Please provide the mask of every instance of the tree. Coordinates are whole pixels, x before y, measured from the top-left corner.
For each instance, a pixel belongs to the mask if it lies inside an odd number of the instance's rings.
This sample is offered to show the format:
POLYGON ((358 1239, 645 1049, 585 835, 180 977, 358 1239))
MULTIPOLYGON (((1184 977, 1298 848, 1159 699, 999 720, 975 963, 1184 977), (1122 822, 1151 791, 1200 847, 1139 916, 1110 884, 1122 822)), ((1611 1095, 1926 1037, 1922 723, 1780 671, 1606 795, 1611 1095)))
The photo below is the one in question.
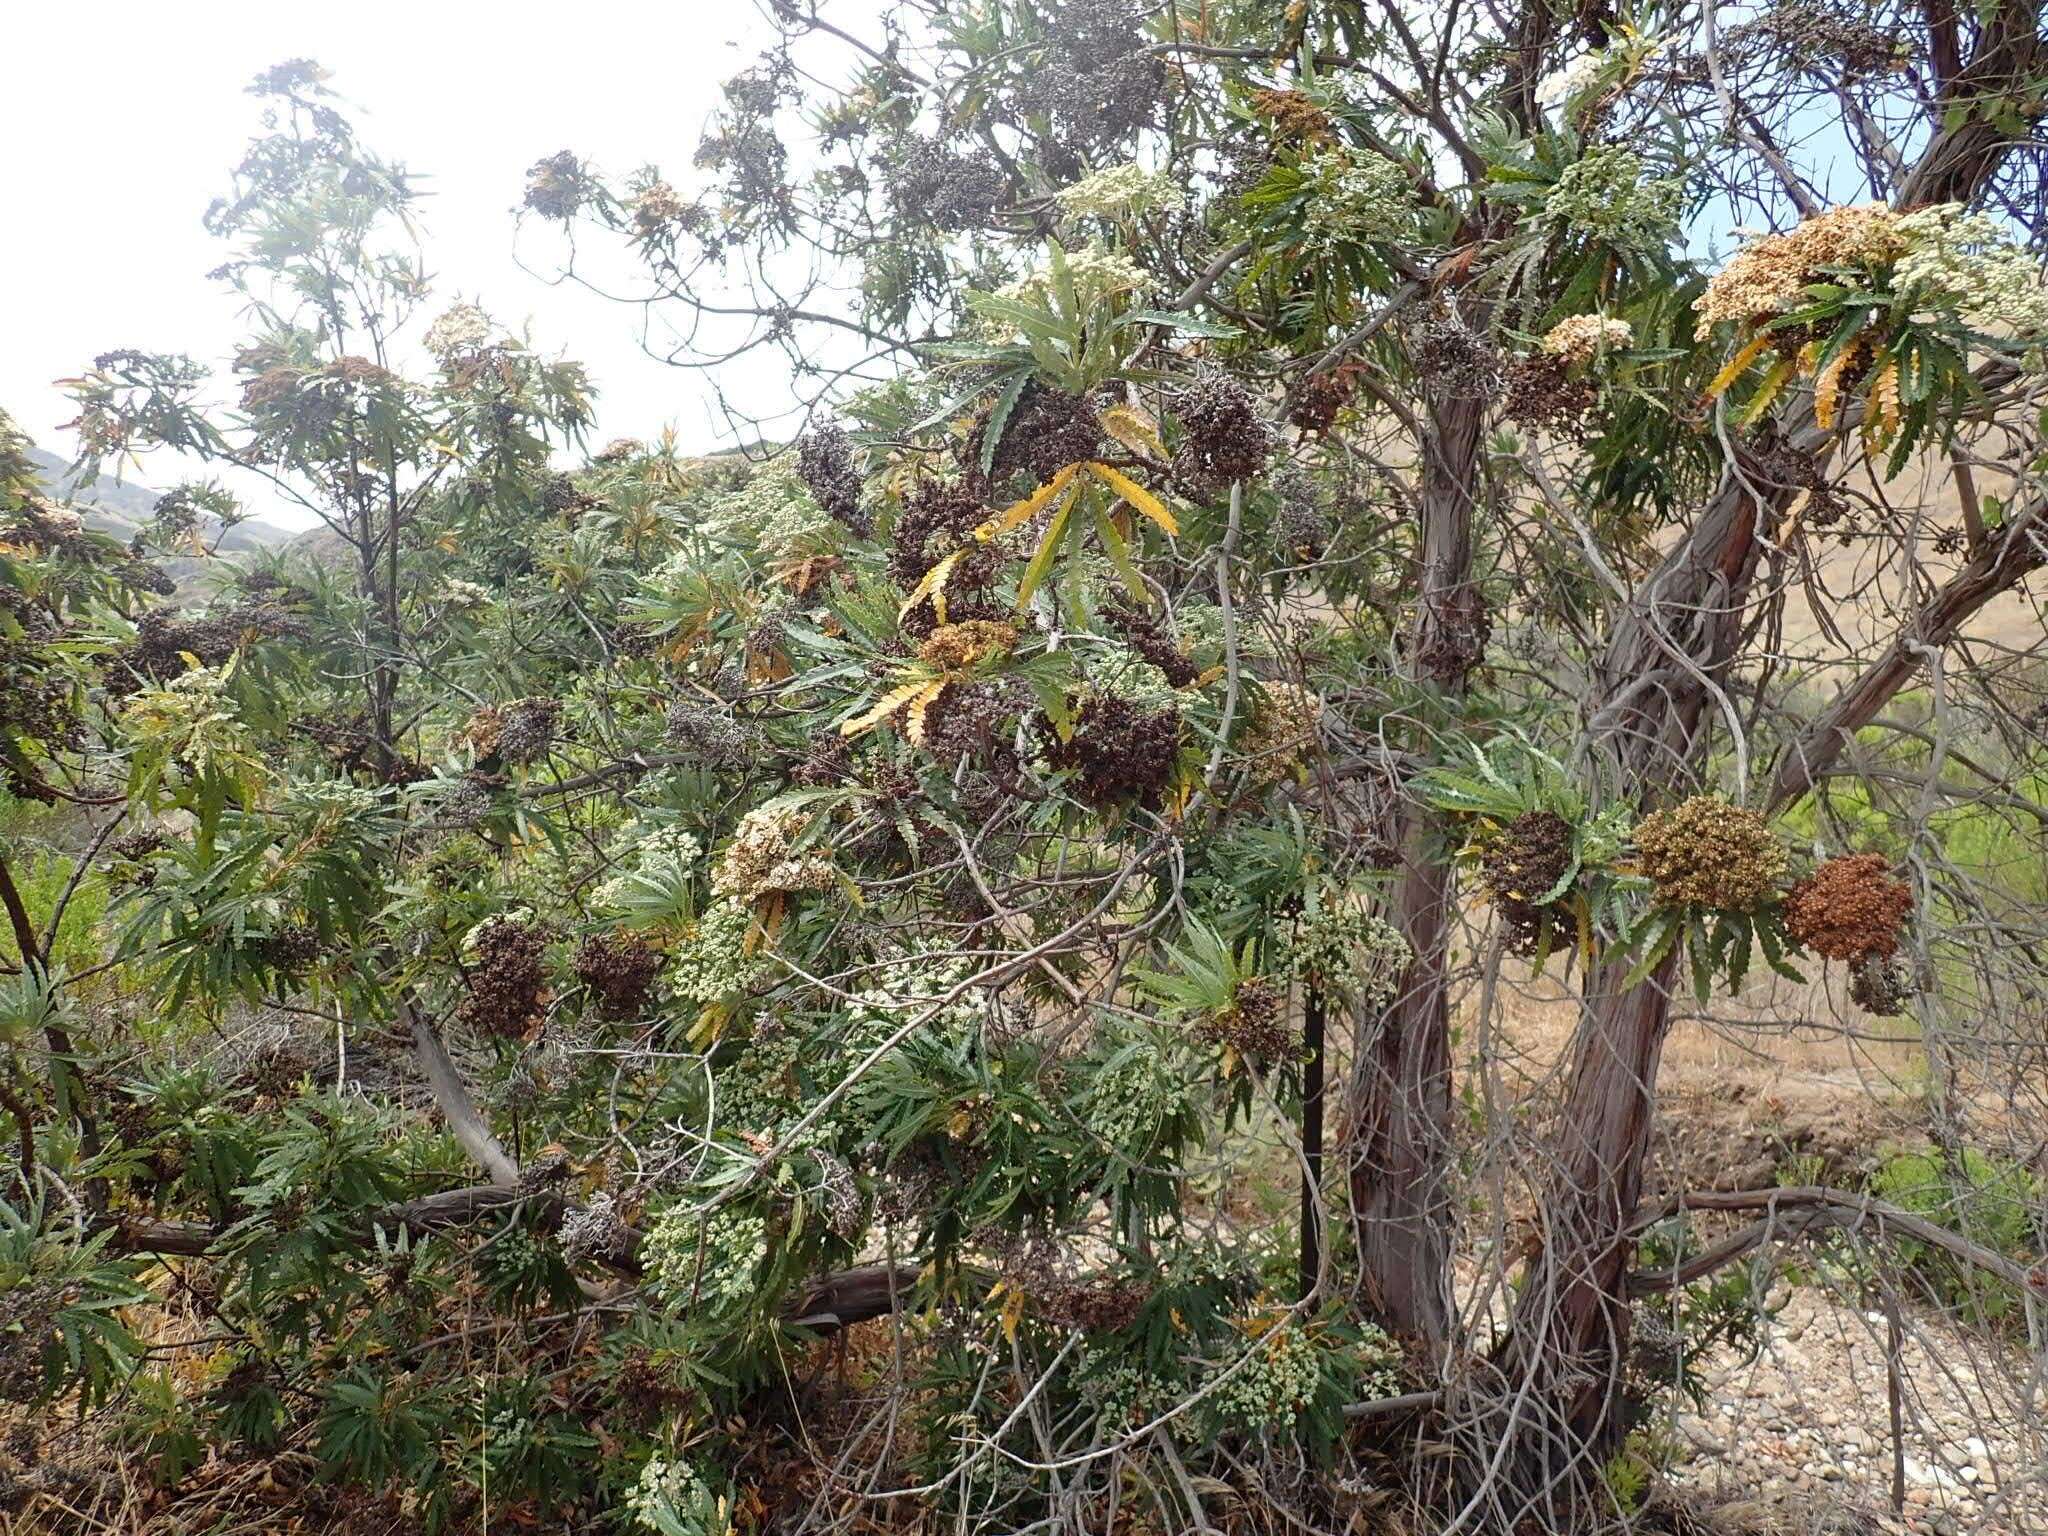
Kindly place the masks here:
POLYGON ((244 575, 262 593, 194 619, 142 614, 81 701, 74 780, 170 838, 89 879, 118 882, 119 976, 152 1019, 194 1009, 246 1042, 199 1065, 177 1048, 90 1047, 106 1145, 63 1145, 15 1088, 25 1176, 85 1185, 83 1210, 24 1222, 67 1265, 91 1242, 203 1264, 235 1342, 208 1394, 151 1396, 160 1475, 216 1444, 309 1446, 330 1476, 460 1529, 498 1509, 688 1533, 943 1515, 965 1526, 1345 1527, 1375 1484, 1447 1529, 1598 1528, 1631 1515, 1630 1437, 1716 1345, 1762 1325, 1738 1260, 1850 1217, 2037 1305, 2023 1242, 1839 1188, 1648 1193, 1659 1056, 1684 1002, 1769 1017, 1752 978, 1829 965, 1862 1015, 1913 1014, 1933 1066, 1929 1140, 1973 1201, 2033 1188, 1969 1118, 1988 1088, 2038 1098, 2039 919, 1964 841, 2041 822, 2037 636, 2000 655, 1968 637, 2048 556, 2038 489, 2037 8, 1826 13, 1535 7, 1518 16, 1354 4, 1141 6, 1106 0, 891 6, 874 32, 777 0, 774 46, 724 91, 687 191, 651 167, 614 182, 566 151, 533 166, 524 218, 561 230, 577 276, 613 236, 699 367, 783 347, 807 418, 793 441, 705 459, 621 441, 565 474, 549 458, 588 424, 587 386, 458 306, 424 330, 431 377, 406 379, 404 333, 423 297, 404 172, 363 152, 305 64, 264 77, 277 114, 215 216, 259 319, 239 419, 205 408, 196 364, 112 353, 73 386, 92 459, 161 445, 269 474, 329 520, 350 571, 244 575), (1507 1082, 1505 996, 1563 984, 1579 1020, 1546 1093, 1507 1082), (1898 610, 1859 645, 1839 615, 1788 641, 1789 616, 1849 578, 1898 610), (1961 528, 1937 527, 1913 473, 1954 482, 1961 528), (1668 1370, 1643 1365, 1642 1317, 1680 1330, 1668 1370), (1820 197, 1855 166, 1872 203, 1820 197))

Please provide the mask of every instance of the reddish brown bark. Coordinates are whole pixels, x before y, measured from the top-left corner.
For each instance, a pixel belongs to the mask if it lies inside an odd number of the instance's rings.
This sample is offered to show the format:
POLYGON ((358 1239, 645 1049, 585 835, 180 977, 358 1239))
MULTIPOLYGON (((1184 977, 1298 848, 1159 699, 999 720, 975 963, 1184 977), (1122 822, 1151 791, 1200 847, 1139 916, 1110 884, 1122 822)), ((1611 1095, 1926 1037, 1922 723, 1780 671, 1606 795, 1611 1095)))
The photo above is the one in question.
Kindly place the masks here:
MULTIPOLYGON (((1350 1205, 1362 1283, 1367 1299, 1389 1328, 1420 1343, 1432 1358, 1440 1358, 1450 1342, 1448 1165, 1450 1153, 1451 1078, 1446 967, 1452 920, 1453 887, 1444 835, 1428 810, 1412 805, 1403 812, 1400 869, 1392 913, 1413 954, 1394 1003, 1379 1017, 1359 1016, 1351 1088, 1350 1205)), ((1460 694, 1485 642, 1485 613, 1471 580, 1474 499, 1484 408, 1478 401, 1450 401, 1432 411, 1424 449, 1420 493, 1421 537, 1420 602, 1409 655, 1411 675, 1451 694, 1460 694)))

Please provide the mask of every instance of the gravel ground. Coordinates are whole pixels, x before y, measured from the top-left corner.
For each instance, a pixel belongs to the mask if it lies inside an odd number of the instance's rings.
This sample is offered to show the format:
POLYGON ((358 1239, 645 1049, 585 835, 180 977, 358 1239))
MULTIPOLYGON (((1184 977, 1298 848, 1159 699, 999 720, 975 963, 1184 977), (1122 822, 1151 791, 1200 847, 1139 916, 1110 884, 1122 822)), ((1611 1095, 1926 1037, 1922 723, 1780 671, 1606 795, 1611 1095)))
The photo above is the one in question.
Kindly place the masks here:
POLYGON ((1727 1357, 1712 1363, 1704 1413, 1682 1412, 1675 1427, 1681 1459, 1672 1480, 1719 1505, 1715 1522, 1730 1531, 1895 1532, 2044 1536, 2048 1520, 2048 1349, 2028 1356, 2023 1341, 2001 1354, 1980 1334, 1966 1334, 1938 1319, 1908 1318, 1901 1354, 1904 1517, 1891 1511, 1894 1464, 1886 1364, 1888 1331, 1884 1314, 1843 1304, 1818 1287, 1804 1286, 1772 1299, 1784 1302, 1763 1353, 1753 1361, 1727 1357))

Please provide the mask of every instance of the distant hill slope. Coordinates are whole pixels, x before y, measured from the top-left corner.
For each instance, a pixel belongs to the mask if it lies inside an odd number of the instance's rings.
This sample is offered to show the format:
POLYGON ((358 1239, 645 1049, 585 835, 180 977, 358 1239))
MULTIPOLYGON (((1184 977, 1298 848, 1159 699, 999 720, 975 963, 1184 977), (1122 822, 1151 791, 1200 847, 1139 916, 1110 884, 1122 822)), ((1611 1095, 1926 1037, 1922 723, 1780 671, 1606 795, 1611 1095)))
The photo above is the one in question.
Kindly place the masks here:
MULTIPOLYGON (((79 487, 66 462, 54 453, 31 447, 29 453, 45 492, 75 509, 88 528, 127 542, 151 519, 162 492, 146 486, 102 477, 89 486, 79 487)), ((299 535, 295 531, 261 518, 252 518, 220 533, 216 544, 214 527, 208 527, 207 543, 215 549, 215 558, 161 557, 156 561, 177 585, 173 601, 184 605, 204 600, 215 588, 225 562, 232 567, 252 552, 290 545, 299 535)))
MULTIPOLYGON (((62 457, 43 449, 31 448, 28 456, 35 465, 44 488, 49 494, 74 506, 89 528, 126 540, 152 517, 162 492, 139 484, 119 482, 104 476, 87 487, 80 487, 62 457)), ((273 547, 292 541, 295 531, 260 518, 252 518, 227 530, 218 543, 219 553, 230 554, 273 547)))

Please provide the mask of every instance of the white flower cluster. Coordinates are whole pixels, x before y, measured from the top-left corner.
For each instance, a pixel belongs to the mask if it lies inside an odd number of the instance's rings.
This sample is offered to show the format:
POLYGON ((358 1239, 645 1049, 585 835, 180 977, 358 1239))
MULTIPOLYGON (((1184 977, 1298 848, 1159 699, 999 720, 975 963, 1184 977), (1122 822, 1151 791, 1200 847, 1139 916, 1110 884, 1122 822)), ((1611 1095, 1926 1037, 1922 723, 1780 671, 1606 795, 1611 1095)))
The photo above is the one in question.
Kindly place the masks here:
MULTIPOLYGON (((839 525, 819 506, 790 463, 780 461, 757 469, 744 486, 719 501, 710 511, 705 522, 717 534, 751 544, 770 559, 785 560, 830 552, 839 542, 839 525)), ((657 586, 673 587, 679 578, 695 573, 701 566, 701 558, 687 553, 672 556, 651 578, 657 586)))
POLYGON ((641 1250, 649 1283, 663 1299, 720 1309, 745 1303, 757 1295, 756 1274, 767 1253, 766 1222, 760 1215, 725 1208, 707 1217, 680 1205, 663 1212, 648 1229, 641 1250))
POLYGON ((1301 215, 1304 240, 1311 248, 1326 251, 1349 245, 1382 243, 1398 239, 1408 232, 1415 204, 1413 184, 1407 172, 1393 160, 1371 152, 1361 153, 1334 146, 1322 148, 1302 162, 1301 169, 1311 184, 1313 193, 1301 215))
POLYGON ((1130 218, 1156 212, 1179 210, 1185 205, 1185 194, 1169 175, 1160 171, 1150 171, 1133 162, 1098 170, 1054 194, 1063 212, 1072 217, 1130 218))
POLYGON ((1155 1040, 1141 1038, 1115 1052, 1100 1070, 1094 1073, 1087 1086, 1082 1115, 1088 1129, 1103 1140, 1118 1146, 1141 1147, 1156 1138, 1163 1123, 1186 1107, 1188 1079, 1175 1069, 1155 1040))
MULTIPOLYGON (((1100 300, 1124 296, 1142 297, 1154 291, 1155 279, 1121 250, 1113 250, 1096 241, 1086 245, 1065 253, 1066 265, 1083 309, 1100 300)), ((998 296, 1025 303, 1046 304, 1054 290, 1054 273, 1048 263, 1000 290, 998 296)))
POLYGON ((1539 104, 1549 106, 1567 103, 1590 87, 1597 81, 1606 62, 1606 55, 1601 51, 1593 51, 1582 55, 1563 68, 1547 75, 1538 83, 1537 100, 1539 104))
POLYGON ((1553 224, 1562 224, 1581 234, 1624 247, 1651 247, 1666 239, 1679 219, 1683 187, 1677 178, 1646 176, 1642 160, 1634 151, 1617 146, 1595 148, 1565 168, 1544 201, 1544 217, 1553 224))
POLYGON ((1272 1431, 1284 1436, 1293 1430, 1302 1409, 1313 1399, 1320 1377, 1319 1354, 1313 1342, 1295 1325, 1283 1322, 1272 1327, 1250 1344, 1251 1357, 1218 1387, 1210 1399, 1213 1412, 1227 1425, 1250 1432, 1272 1431))
POLYGON ((1384 1009, 1396 995, 1413 952, 1400 932, 1390 924, 1356 906, 1330 900, 1292 933, 1286 952, 1286 963, 1294 976, 1319 982, 1329 993, 1354 999, 1373 1011, 1384 1009))
POLYGON ((636 1484, 626 1495, 626 1505, 638 1526, 665 1536, 721 1536, 731 1528, 724 1514, 723 1501, 716 1500, 700 1474, 687 1463, 655 1455, 645 1465, 636 1484))
POLYGON ((490 338, 493 327, 488 315, 477 306, 457 302, 431 323, 423 339, 425 347, 437 358, 445 361, 461 352, 473 350, 485 344, 490 338))
POLYGON ((327 815, 343 818, 372 814, 383 808, 383 796, 378 790, 337 779, 304 781, 295 787, 292 796, 293 808, 316 817, 327 815))
POLYGON ((494 594, 490 588, 481 584, 463 579, 451 577, 443 581, 438 594, 440 599, 450 607, 458 610, 469 611, 487 606, 493 599, 494 594))
POLYGON ((1950 309, 1971 329, 2032 339, 2048 333, 2048 293, 2037 258, 2015 245, 1991 216, 1965 212, 1959 204, 1942 204, 1916 210, 1899 218, 1897 228, 1909 245, 1894 267, 1894 285, 1901 291, 1916 290, 1929 307, 1950 309))
POLYGON ((730 899, 710 905, 678 949, 668 975, 673 992, 682 999, 704 1005, 749 992, 773 977, 776 967, 763 947, 750 954, 744 947, 753 918, 747 907, 730 899))
POLYGON ((794 1107, 795 1068, 804 1048, 802 1037, 793 1029, 758 1031, 731 1062, 716 1073, 712 1128, 744 1130, 781 1140, 782 1125, 794 1107))
MULTIPOLYGON (((848 1050, 863 1053, 873 1050, 898 1031, 911 1018, 926 1012, 974 972, 974 964, 965 958, 939 958, 920 949, 887 964, 875 984, 851 996, 840 1038, 848 1050)), ((982 1018, 978 995, 970 988, 941 1007, 923 1028, 935 1034, 962 1033, 975 1027, 982 1018)))

